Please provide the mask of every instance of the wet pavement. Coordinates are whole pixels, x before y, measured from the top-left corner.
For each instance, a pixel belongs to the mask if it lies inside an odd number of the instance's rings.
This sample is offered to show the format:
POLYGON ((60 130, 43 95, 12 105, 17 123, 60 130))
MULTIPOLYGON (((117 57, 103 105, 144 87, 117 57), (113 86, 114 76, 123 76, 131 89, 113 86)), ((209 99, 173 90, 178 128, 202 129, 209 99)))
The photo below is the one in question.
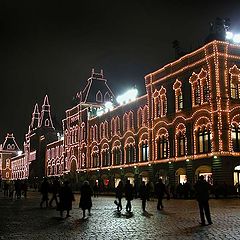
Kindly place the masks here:
MULTIPOLYGON (((133 214, 129 215, 124 210, 120 215, 116 211, 116 207, 114 203, 115 197, 105 197, 93 198, 93 202, 92 215, 86 219, 82 220, 82 211, 78 208, 79 200, 79 195, 75 194, 76 201, 73 204, 73 209, 71 212, 71 217, 62 219, 59 217, 59 213, 55 209, 45 208, 41 210, 39 206, 40 200, 40 194, 37 192, 29 192, 27 199, 11 200, 2 196, 2 192, 0 192, 0 240, 14 239, 15 240, 50 240, 67 239, 71 240, 84 239, 145 239, 214 239, 240 239, 240 199, 214 200, 210 200, 210 205, 212 216, 213 225, 203 227, 199 225, 199 214, 196 200, 164 200, 165 209, 161 211, 156 211, 156 200, 147 201, 147 212, 143 213, 141 209, 141 202, 139 199, 133 200, 133 214)), ((123 206, 125 206, 125 200, 123 200, 123 206)))

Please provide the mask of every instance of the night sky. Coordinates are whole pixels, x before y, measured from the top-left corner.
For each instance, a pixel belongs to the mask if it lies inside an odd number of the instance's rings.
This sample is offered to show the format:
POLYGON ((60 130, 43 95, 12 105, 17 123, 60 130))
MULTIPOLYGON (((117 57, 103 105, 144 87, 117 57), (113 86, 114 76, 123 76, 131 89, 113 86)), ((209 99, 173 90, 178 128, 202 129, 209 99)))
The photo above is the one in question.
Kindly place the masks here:
POLYGON ((186 1, 182 0, 174 1, 131 0, 125 1, 82 0, 74 1, 38 1, 34 0, 28 1, 0 1, 0 79, 1 83, 0 106, 1 111, 0 124, 0 143, 2 143, 7 132, 13 132, 20 147, 22 147, 25 134, 31 121, 31 115, 36 101, 42 106, 44 95, 48 94, 51 106, 52 116, 58 119, 60 123, 65 114, 65 110, 71 106, 71 100, 77 91, 82 89, 91 73, 92 68, 98 70, 103 69, 109 85, 117 96, 126 89, 135 85, 143 95, 145 91, 144 84, 144 76, 174 59, 174 51, 172 47, 172 41, 178 39, 183 50, 188 51, 202 44, 209 31, 209 22, 215 20, 216 17, 231 19, 232 30, 240 32, 240 1, 222 1, 226 3, 215 1, 186 1))

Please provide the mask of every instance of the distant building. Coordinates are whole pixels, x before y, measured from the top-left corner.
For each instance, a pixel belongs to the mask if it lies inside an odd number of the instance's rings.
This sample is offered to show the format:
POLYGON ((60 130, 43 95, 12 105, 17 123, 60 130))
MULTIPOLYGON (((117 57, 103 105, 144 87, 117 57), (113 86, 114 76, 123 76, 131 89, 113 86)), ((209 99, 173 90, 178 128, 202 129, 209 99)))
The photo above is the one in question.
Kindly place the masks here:
POLYGON ((11 159, 19 154, 20 154, 20 150, 15 140, 15 137, 11 134, 8 133, 3 144, 0 147, 0 179, 5 180, 9 180, 13 177, 12 176, 11 159))
POLYGON ((24 150, 23 154, 12 158, 12 179, 24 179, 28 178, 32 181, 38 181, 38 179, 42 179, 46 174, 45 157, 47 144, 54 141, 58 139, 58 134, 53 125, 48 97, 46 94, 40 113, 37 103, 32 114, 32 119, 29 128, 28 133, 25 135, 24 150))

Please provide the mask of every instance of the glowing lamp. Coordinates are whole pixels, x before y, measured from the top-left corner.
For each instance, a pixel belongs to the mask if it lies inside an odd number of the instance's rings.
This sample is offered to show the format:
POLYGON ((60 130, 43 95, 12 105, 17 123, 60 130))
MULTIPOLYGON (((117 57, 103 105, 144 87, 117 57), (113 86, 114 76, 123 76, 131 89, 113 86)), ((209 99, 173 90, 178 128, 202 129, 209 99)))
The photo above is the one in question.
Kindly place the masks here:
POLYGON ((116 99, 119 104, 122 105, 135 100, 138 94, 138 90, 134 88, 135 89, 131 89, 126 92, 122 95, 118 96, 116 99))
POLYGON ((22 154, 22 153, 21 149, 20 151, 17 151, 17 154, 18 156, 22 154))
POLYGON ((237 34, 233 36, 233 42, 236 43, 240 43, 240 34, 237 34))
POLYGON ((108 101, 109 102, 105 102, 105 107, 106 111, 110 111, 113 110, 113 106, 112 102, 108 101))
POLYGON ((229 40, 233 39, 233 33, 228 31, 226 33, 226 39, 229 40))

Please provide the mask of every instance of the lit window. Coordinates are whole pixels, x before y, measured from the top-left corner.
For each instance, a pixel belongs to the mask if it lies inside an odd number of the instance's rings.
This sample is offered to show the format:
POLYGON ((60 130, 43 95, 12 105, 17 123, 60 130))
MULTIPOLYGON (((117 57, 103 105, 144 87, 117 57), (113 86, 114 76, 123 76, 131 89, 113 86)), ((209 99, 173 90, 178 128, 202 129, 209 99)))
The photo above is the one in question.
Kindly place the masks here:
POLYGON ((157 144, 157 155, 158 159, 163 159, 168 157, 168 142, 166 136, 162 136, 162 137, 158 139, 157 144))
POLYGON ((113 152, 113 160, 115 165, 120 165, 121 163, 121 152, 119 148, 115 148, 113 152))
POLYGON ((238 84, 235 84, 231 83, 231 97, 234 99, 239 99, 239 95, 238 84))
POLYGON ((147 142, 146 144, 142 144, 141 149, 141 158, 142 156, 141 160, 145 162, 146 161, 148 161, 149 149, 147 142))
POLYGON ((206 83, 203 87, 203 102, 208 102, 209 100, 209 91, 208 86, 206 83))
POLYGON ((180 133, 178 137, 178 156, 184 156, 185 154, 185 135, 182 133, 180 133))
POLYGON ((210 152, 211 148, 211 137, 210 130, 208 130, 204 129, 204 130, 198 132, 198 153, 205 153, 210 152))
POLYGON ((131 145, 128 145, 126 148, 126 163, 134 163, 135 162, 134 153, 134 147, 131 143, 131 145))
POLYGON ((231 133, 232 139, 233 149, 234 151, 239 152, 240 150, 240 127, 238 126, 239 127, 232 126, 232 130, 231 133))
POLYGON ((178 96, 178 101, 177 99, 178 107, 178 111, 182 110, 183 108, 183 96, 181 92, 178 96))
POLYGON ((199 82, 198 82, 194 90, 194 103, 195 105, 199 105, 201 103, 200 94, 200 86, 199 82))

